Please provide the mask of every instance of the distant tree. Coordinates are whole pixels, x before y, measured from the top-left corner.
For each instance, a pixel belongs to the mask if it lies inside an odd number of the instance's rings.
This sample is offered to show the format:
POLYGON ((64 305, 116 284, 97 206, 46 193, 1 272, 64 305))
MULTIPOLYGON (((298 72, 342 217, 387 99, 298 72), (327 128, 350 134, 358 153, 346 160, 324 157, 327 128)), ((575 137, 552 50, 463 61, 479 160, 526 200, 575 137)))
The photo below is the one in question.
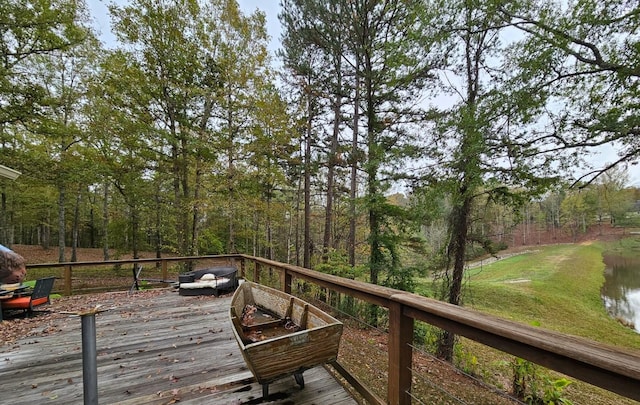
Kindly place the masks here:
POLYGON ((257 12, 251 15, 243 16, 236 1, 226 1, 222 7, 223 11, 219 18, 219 31, 214 37, 218 44, 211 44, 215 50, 216 78, 218 87, 212 107, 212 117, 219 125, 214 143, 223 162, 220 183, 225 188, 220 192, 226 201, 225 218, 227 222, 227 236, 226 251, 231 253, 238 252, 236 229, 242 220, 238 214, 247 208, 242 205, 242 185, 247 183, 248 173, 243 167, 247 166, 249 151, 245 150, 252 141, 252 124, 265 117, 256 117, 266 112, 258 106, 266 93, 274 89, 269 87, 273 78, 269 65, 267 49, 267 35, 265 25, 264 14, 257 12))
POLYGON ((29 0, 19 2, 7 1, 0 4, 0 30, 2 34, 0 38, 0 101, 0 124, 20 122, 31 122, 38 116, 38 108, 46 96, 39 82, 33 79, 25 63, 36 56, 69 49, 83 42, 87 35, 87 29, 83 25, 87 20, 83 1, 75 0, 64 0, 53 3, 47 0, 29 0))
POLYGON ((23 162, 31 161, 28 152, 30 148, 45 145, 49 153, 46 159, 39 158, 30 162, 26 169, 31 176, 38 176, 56 188, 58 195, 58 240, 59 262, 65 261, 65 246, 72 245, 72 259, 77 247, 79 221, 67 221, 66 211, 81 199, 86 187, 94 181, 89 146, 86 141, 86 124, 83 114, 83 107, 87 101, 87 87, 92 79, 99 47, 97 39, 87 32, 83 43, 63 51, 52 51, 46 54, 34 56, 22 64, 31 73, 31 80, 38 83, 41 87, 44 103, 39 107, 37 121, 32 121, 27 125, 28 131, 20 132, 18 137, 21 141, 28 159, 23 162), (71 238, 67 238, 69 225, 71 229, 71 238))
MULTIPOLYGON (((114 19, 114 31, 121 42, 121 47, 112 53, 106 65, 121 71, 120 82, 109 80, 105 92, 114 111, 114 131, 102 131, 106 136, 103 143, 105 150, 121 147, 129 152, 126 158, 112 160, 118 169, 131 165, 130 173, 121 172, 119 178, 128 183, 137 177, 141 180, 138 199, 127 198, 128 204, 142 201, 141 222, 152 228, 157 249, 171 249, 180 254, 197 254, 199 246, 215 246, 212 230, 203 233, 205 227, 215 227, 217 241, 224 240, 227 250, 237 252, 238 229, 248 220, 238 213, 253 208, 245 198, 258 188, 251 174, 250 146, 253 128, 263 110, 258 105, 273 79, 269 64, 264 14, 259 12, 244 16, 235 0, 217 0, 203 3, 195 0, 173 0, 161 1, 137 0, 125 6, 112 5, 110 9, 114 19), (118 121, 129 115, 129 123, 118 121)), ((124 191, 132 197, 138 192, 128 187, 124 191)))
POLYGON ((255 201, 254 206, 265 206, 258 217, 263 224, 266 232, 265 245, 266 257, 273 260, 277 259, 276 252, 279 245, 283 254, 278 257, 285 257, 289 244, 289 231, 275 236, 273 229, 280 227, 286 229, 287 213, 291 211, 289 207, 291 200, 288 196, 296 191, 295 187, 289 184, 286 174, 296 149, 292 141, 298 136, 293 127, 286 103, 275 87, 269 86, 259 89, 255 105, 256 112, 250 124, 249 139, 246 151, 249 155, 248 160, 250 167, 248 175, 252 180, 246 179, 245 193, 253 189, 257 192, 249 194, 251 201, 255 201))
MULTIPOLYGON (((85 40, 89 32, 85 25, 87 20, 84 2, 73 0, 64 0, 54 4, 47 0, 29 0, 20 2, 8 1, 0 3, 0 83, 0 147, 3 157, 3 163, 21 170, 30 166, 26 164, 25 153, 15 136, 21 132, 20 126, 27 126, 34 132, 47 118, 48 111, 43 111, 51 102, 46 86, 34 72, 34 68, 38 63, 36 59, 44 62, 46 55, 57 54, 58 56, 80 44, 85 40)), ((11 228, 8 220, 12 217, 5 212, 6 204, 2 204, 0 215, 0 227, 3 231, 0 235, 0 241, 10 244, 3 230, 11 228)), ((1 198, 4 203, 7 197, 3 188, 1 198)))
POLYGON ((129 49, 128 57, 132 66, 144 72, 139 77, 144 82, 134 85, 142 97, 138 98, 144 113, 154 118, 149 124, 147 141, 156 152, 158 158, 165 157, 159 161, 156 170, 169 172, 172 177, 173 204, 178 253, 188 255, 194 251, 190 213, 197 212, 194 191, 195 168, 200 139, 196 128, 206 111, 206 97, 202 97, 201 82, 210 70, 206 68, 202 50, 208 34, 204 30, 207 25, 207 14, 196 1, 161 1, 137 0, 124 7, 111 6, 110 11, 114 19, 114 32, 123 45, 129 49))
POLYGON ((590 212, 586 203, 584 194, 574 191, 565 197, 561 204, 561 213, 564 227, 569 229, 571 235, 574 242, 577 241, 578 235, 586 232, 588 224, 588 220, 590 212))
MULTIPOLYGON (((263 73, 266 62, 266 39, 263 14, 244 18, 234 0, 222 0, 203 3, 193 0, 178 0, 157 2, 146 0, 137 0, 125 7, 112 6, 110 10, 114 17, 115 32, 128 56, 130 68, 141 72, 135 76, 142 81, 131 85, 133 91, 129 99, 139 104, 135 108, 141 122, 145 124, 145 146, 154 151, 157 165, 149 173, 162 178, 169 174, 173 193, 170 204, 165 195, 165 204, 174 208, 169 218, 174 224, 177 251, 182 254, 196 254, 200 229, 203 224, 205 185, 213 180, 215 174, 220 168, 218 157, 226 155, 225 182, 227 190, 235 188, 234 167, 240 136, 244 136, 243 125, 251 108, 249 101, 253 83, 263 73)), ((227 216, 233 225, 234 216, 232 211, 227 216)), ((227 247, 234 248, 230 241, 227 247)))
MULTIPOLYGON (((418 156, 421 144, 418 127, 413 125, 422 115, 417 103, 419 93, 432 83, 433 62, 424 34, 430 30, 430 20, 435 12, 419 2, 381 1, 366 0, 321 2, 312 0, 291 0, 284 2, 285 46, 289 56, 296 56, 298 71, 315 80, 303 83, 309 87, 308 94, 320 94, 329 107, 330 125, 326 126, 327 138, 327 186, 323 248, 326 254, 331 246, 336 169, 341 127, 348 123, 352 132, 349 159, 351 167, 350 190, 350 227, 347 246, 350 264, 355 265, 356 231, 357 218, 356 207, 358 192, 363 193, 362 204, 368 218, 368 262, 370 283, 379 284, 383 273, 392 274, 397 281, 400 268, 400 247, 403 222, 407 219, 406 207, 390 203, 386 195, 393 184, 407 177, 403 166, 410 158, 418 156), (353 115, 347 121, 341 117, 346 113, 353 115)), ((375 308, 372 307, 371 322, 377 322, 375 308)))
MULTIPOLYGON (((351 158, 359 162, 359 169, 364 177, 362 187, 362 203, 368 217, 368 255, 369 281, 374 284, 382 283, 381 275, 385 272, 396 280, 401 270, 400 250, 403 223, 407 218, 406 207, 391 204, 386 195, 393 183, 407 178, 403 165, 409 160, 418 156, 423 145, 417 128, 412 126, 422 114, 417 105, 417 96, 432 83, 435 62, 428 47, 434 10, 422 2, 378 1, 363 0, 347 2, 342 6, 346 36, 344 40, 348 63, 352 64, 356 77, 354 84, 357 91, 355 114, 361 121, 353 124, 354 140, 359 139, 357 151, 353 146, 351 158)), ((377 311, 375 307, 370 307, 369 322, 377 324, 377 311)))
POLYGON ((307 268, 311 267, 314 245, 312 237, 312 180, 317 172, 316 155, 319 142, 320 118, 324 111, 325 82, 329 68, 324 48, 327 44, 318 38, 326 28, 318 11, 323 9, 323 3, 313 0, 284 0, 282 4, 282 11, 279 18, 283 26, 282 49, 279 55, 283 59, 284 69, 292 76, 285 76, 285 82, 295 90, 293 102, 300 107, 296 110, 300 117, 300 137, 301 151, 300 174, 302 182, 303 218, 303 240, 301 244, 302 256, 302 263, 299 263, 299 253, 297 262, 307 268))
POLYGON ((96 77, 89 89, 89 101, 85 109, 88 125, 88 140, 96 156, 93 163, 97 176, 94 189, 103 203, 101 208, 103 217, 102 234, 103 256, 108 257, 110 248, 133 251, 133 256, 137 256, 142 247, 140 233, 145 214, 157 219, 149 226, 156 242, 154 249, 159 255, 161 235, 166 235, 163 229, 172 228, 173 218, 165 205, 158 202, 169 200, 166 196, 170 183, 169 175, 158 170, 160 157, 155 153, 152 133, 154 121, 152 114, 147 110, 144 74, 125 51, 114 50, 103 56, 96 77), (151 173, 155 174, 150 182, 147 176, 151 173))
POLYGON ((603 209, 609 214, 612 224, 619 223, 625 218, 627 213, 630 211, 634 201, 629 189, 626 186, 629 181, 628 173, 622 165, 617 165, 602 173, 595 182, 595 186, 598 191, 598 196, 603 209))
MULTIPOLYGON (((448 216, 448 236, 446 245, 443 249, 440 277, 441 283, 441 298, 454 305, 462 305, 465 264, 470 247, 476 245, 492 253, 492 244, 486 234, 475 232, 474 226, 486 211, 481 204, 493 203, 508 206, 513 211, 518 211, 529 197, 541 193, 551 182, 553 156, 546 154, 546 142, 537 140, 534 127, 543 101, 513 85, 527 79, 518 71, 510 69, 510 50, 503 38, 506 34, 494 10, 498 3, 468 0, 445 2, 440 9, 439 32, 443 33, 440 51, 445 55, 448 62, 441 74, 443 90, 452 96, 452 107, 440 109, 440 114, 435 115, 436 126, 431 143, 430 155, 433 165, 428 168, 445 194, 449 196, 451 207, 448 216)), ((455 335, 448 331, 444 331, 438 346, 438 355, 447 360, 452 360, 455 335)))

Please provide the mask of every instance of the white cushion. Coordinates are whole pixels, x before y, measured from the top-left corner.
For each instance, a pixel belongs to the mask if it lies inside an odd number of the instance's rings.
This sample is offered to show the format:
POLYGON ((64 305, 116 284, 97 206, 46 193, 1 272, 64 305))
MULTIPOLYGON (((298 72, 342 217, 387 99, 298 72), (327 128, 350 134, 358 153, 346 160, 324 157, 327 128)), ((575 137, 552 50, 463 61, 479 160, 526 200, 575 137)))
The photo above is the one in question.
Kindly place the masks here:
POLYGON ((201 279, 195 282, 191 283, 180 283, 179 287, 182 289, 186 289, 209 288, 216 288, 220 285, 222 285, 231 281, 232 280, 228 278, 220 277, 213 280, 205 280, 201 279))

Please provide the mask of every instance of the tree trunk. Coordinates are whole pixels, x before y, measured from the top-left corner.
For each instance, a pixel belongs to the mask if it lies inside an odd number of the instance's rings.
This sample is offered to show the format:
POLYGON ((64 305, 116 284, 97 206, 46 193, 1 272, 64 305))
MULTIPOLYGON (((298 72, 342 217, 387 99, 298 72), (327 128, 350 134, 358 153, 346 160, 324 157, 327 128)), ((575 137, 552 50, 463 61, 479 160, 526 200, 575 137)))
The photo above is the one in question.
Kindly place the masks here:
POLYGON ((80 217, 79 219, 80 212, 81 194, 78 189, 74 211, 74 216, 72 230, 72 250, 71 261, 76 263, 77 259, 77 253, 79 237, 79 225, 80 217))
POLYGON ((312 116, 312 97, 311 93, 307 93, 307 114, 308 114, 305 138, 304 167, 304 239, 303 243, 304 247, 303 258, 303 267, 307 268, 311 268, 311 257, 313 249, 310 230, 311 228, 311 170, 312 116))
POLYGON ((58 260, 60 263, 65 262, 65 185, 60 183, 59 187, 58 210, 58 251, 59 255, 58 260))
POLYGON ((89 195, 89 226, 88 224, 89 230, 89 247, 93 248, 97 248, 96 237, 96 220, 95 218, 96 214, 94 208, 97 202, 97 196, 93 191, 89 195))
MULTIPOLYGON (((338 142, 339 129, 340 125, 341 106, 342 100, 340 96, 336 94, 334 102, 334 122, 329 153, 327 161, 328 165, 327 176, 326 205, 325 214, 325 221, 323 243, 323 262, 327 264, 329 251, 331 246, 333 219, 333 205, 335 193, 335 170, 337 162, 338 142)), ((340 81, 337 86, 341 86, 340 81)))
MULTIPOLYGON (((162 248, 163 242, 161 228, 162 230, 162 216, 161 205, 162 207, 160 191, 158 186, 155 191, 155 202, 156 206, 155 215, 155 242, 154 240, 155 252, 156 258, 162 258, 162 248)), ((155 266, 158 267, 161 265, 158 261, 155 266)))
MULTIPOLYGON (((377 285, 379 281, 378 277, 384 262, 384 258, 381 248, 380 210, 378 206, 381 202, 378 200, 385 197, 380 195, 379 185, 377 177, 381 162, 380 159, 380 146, 377 142, 377 120, 375 108, 373 82, 372 80, 373 68, 370 54, 365 54, 365 84, 367 111, 366 110, 367 128, 367 146, 368 156, 366 160, 365 169, 367 176, 367 195, 369 215, 369 261, 370 283, 377 285)), ((369 305, 369 323, 375 327, 378 323, 378 307, 375 305, 369 305)))
POLYGON ((195 181, 194 188, 193 212, 191 228, 191 238, 189 255, 198 255, 198 245, 199 229, 198 224, 200 221, 200 192, 202 177, 202 173, 201 162, 200 158, 197 158, 196 165, 195 181))
POLYGON ((301 248, 301 210, 301 198, 304 193, 303 190, 303 180, 302 176, 298 175, 297 188, 296 192, 295 213, 295 265, 300 267, 301 263, 301 256, 300 252, 301 248))
POLYGON ((6 201, 6 193, 3 184, 2 191, 0 194, 1 203, 0 208, 0 244, 3 244, 7 246, 11 246, 12 242, 8 237, 8 217, 6 201))
POLYGON ((267 258, 274 261, 273 248, 272 232, 271 215, 271 190, 267 190, 266 195, 266 204, 267 202, 266 215, 265 226, 266 236, 267 258))
POLYGON ((46 218, 44 219, 44 223, 42 227, 42 245, 43 249, 48 249, 50 248, 51 238, 51 209, 47 207, 46 212, 46 218))
MULTIPOLYGON (((190 236, 191 232, 189 211, 193 208, 189 180, 189 147, 186 134, 181 131, 180 136, 181 145, 180 168, 180 176, 182 184, 182 196, 181 211, 179 212, 179 216, 181 223, 181 228, 183 233, 181 250, 181 254, 185 255, 189 255, 192 250, 191 244, 192 240, 190 236)), ((189 271, 193 269, 194 263, 190 261, 187 266, 189 271)))
POLYGON ((139 226, 139 215, 137 207, 133 204, 130 205, 131 213, 132 238, 131 243, 132 247, 133 259, 139 259, 139 244, 138 240, 139 226))
MULTIPOLYGON (((469 219, 471 214, 472 198, 466 195, 468 189, 464 185, 459 191, 460 195, 464 195, 462 203, 458 206, 454 206, 451 215, 451 237, 448 245, 449 259, 449 263, 453 262, 453 267, 448 289, 448 295, 447 300, 450 304, 457 305, 461 305, 463 279, 464 275, 465 259, 468 234, 469 219)), ((447 361, 452 361, 453 357, 455 340, 455 334, 448 331, 443 331, 438 347, 437 352, 437 356, 447 361)))
POLYGON ((109 190, 109 183, 105 180, 104 184, 102 217, 103 221, 103 256, 105 261, 108 261, 110 256, 109 253, 109 190))
MULTIPOLYGON (((480 68, 485 32, 474 34, 474 29, 469 24, 463 33, 463 37, 465 49, 466 99, 461 110, 459 129, 462 138, 460 142, 460 157, 457 168, 459 173, 460 183, 454 191, 452 212, 450 218, 450 237, 447 249, 448 258, 447 262, 447 278, 453 260, 453 267, 451 277, 449 281, 447 302, 454 305, 460 305, 462 300, 462 287, 464 274, 466 250, 468 239, 472 206, 477 184, 481 183, 480 164, 478 151, 483 150, 484 141, 482 131, 477 128, 477 113, 480 82, 480 68)), ((448 361, 452 361, 454 352, 455 336, 451 331, 444 331, 437 350, 438 356, 448 361)), ((466 23, 471 24, 473 20, 473 8, 467 4, 466 13, 466 23)))
POLYGON ((228 201, 228 230, 227 253, 235 253, 236 249, 235 242, 235 228, 234 224, 235 218, 235 165, 234 140, 234 131, 232 125, 234 119, 233 117, 233 113, 230 106, 231 102, 231 95, 227 94, 227 122, 228 138, 227 153, 228 157, 227 166, 227 179, 228 201))
POLYGON ((349 264, 354 268, 356 264, 355 254, 356 246, 356 236, 357 214, 356 208, 357 186, 357 173, 359 164, 358 160, 359 152, 358 148, 359 114, 360 93, 359 62, 359 57, 356 57, 356 69, 354 81, 354 103, 353 130, 351 148, 350 194, 349 209, 350 216, 349 221, 349 227, 348 248, 349 264))

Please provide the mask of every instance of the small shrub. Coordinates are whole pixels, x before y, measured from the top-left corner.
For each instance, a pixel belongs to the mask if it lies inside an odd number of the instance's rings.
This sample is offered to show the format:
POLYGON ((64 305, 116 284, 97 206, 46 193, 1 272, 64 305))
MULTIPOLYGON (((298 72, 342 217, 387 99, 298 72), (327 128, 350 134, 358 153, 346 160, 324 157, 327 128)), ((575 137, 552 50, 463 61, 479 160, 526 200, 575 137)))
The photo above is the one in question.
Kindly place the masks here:
POLYGON ((540 369, 540 367, 529 361, 517 358, 512 362, 513 378, 513 394, 518 398, 531 405, 572 405, 571 401, 563 397, 564 389, 572 382, 564 378, 554 379, 540 369))

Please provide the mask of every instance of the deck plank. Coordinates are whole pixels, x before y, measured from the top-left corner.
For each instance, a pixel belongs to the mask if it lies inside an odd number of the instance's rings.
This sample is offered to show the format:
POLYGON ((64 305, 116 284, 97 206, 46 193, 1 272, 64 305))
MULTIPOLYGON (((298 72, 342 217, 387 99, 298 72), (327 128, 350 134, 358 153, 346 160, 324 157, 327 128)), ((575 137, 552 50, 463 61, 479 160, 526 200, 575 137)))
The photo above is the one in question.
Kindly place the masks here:
MULTIPOLYGON (((262 400, 262 389, 247 368, 233 335, 228 317, 229 297, 201 297, 179 296, 177 292, 168 290, 164 293, 150 298, 128 300, 123 304, 119 304, 117 298, 104 303, 109 310, 96 315, 98 380, 99 404, 168 404, 178 402, 182 404, 308 404, 349 405, 357 403, 337 381, 321 366, 304 372, 305 388, 301 390, 292 377, 286 377, 269 385, 269 400, 262 400)), ((49 335, 22 339, 11 347, 3 347, 0 356, 0 375, 3 397, 10 398, 13 404, 83 404, 81 329, 79 318, 71 316, 60 321, 56 332, 49 335)))

